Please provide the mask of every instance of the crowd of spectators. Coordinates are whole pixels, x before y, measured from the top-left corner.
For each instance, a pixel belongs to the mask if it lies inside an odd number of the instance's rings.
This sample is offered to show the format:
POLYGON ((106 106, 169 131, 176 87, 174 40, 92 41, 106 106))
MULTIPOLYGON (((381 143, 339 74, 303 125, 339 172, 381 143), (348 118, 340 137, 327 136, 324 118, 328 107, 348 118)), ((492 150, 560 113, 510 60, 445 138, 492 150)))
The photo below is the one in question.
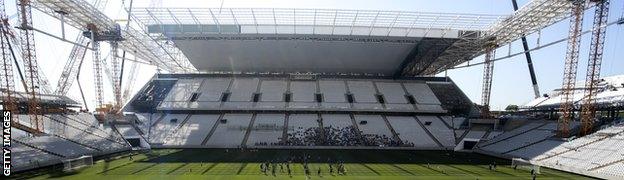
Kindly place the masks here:
POLYGON ((286 139, 283 143, 276 143, 274 144, 289 146, 369 146, 392 147, 413 147, 414 143, 399 140, 398 138, 375 134, 364 134, 356 129, 355 126, 337 127, 330 126, 328 127, 312 127, 305 129, 301 127, 295 128, 293 132, 288 133, 286 139))
POLYGON ((292 146, 318 146, 323 145, 323 140, 321 131, 322 129, 318 127, 313 127, 305 129, 303 127, 299 127, 295 129, 294 128, 294 132, 288 133, 286 139, 286 141, 281 145, 292 146))

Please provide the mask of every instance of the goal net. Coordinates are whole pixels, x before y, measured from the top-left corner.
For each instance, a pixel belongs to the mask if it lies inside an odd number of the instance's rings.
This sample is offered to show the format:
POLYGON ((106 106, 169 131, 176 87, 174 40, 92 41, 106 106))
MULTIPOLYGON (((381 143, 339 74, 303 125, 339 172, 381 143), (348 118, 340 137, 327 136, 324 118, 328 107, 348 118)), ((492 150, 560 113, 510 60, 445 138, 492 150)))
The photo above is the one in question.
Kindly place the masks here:
POLYGON ((517 169, 522 169, 530 171, 533 170, 534 173, 539 174, 540 174, 540 166, 538 165, 533 164, 530 162, 526 160, 519 158, 513 158, 512 161, 512 165, 511 163, 512 168, 517 169))
POLYGON ((76 158, 63 160, 63 171, 71 171, 86 167, 91 166, 93 165, 93 161, 92 156, 88 156, 87 155, 76 158))

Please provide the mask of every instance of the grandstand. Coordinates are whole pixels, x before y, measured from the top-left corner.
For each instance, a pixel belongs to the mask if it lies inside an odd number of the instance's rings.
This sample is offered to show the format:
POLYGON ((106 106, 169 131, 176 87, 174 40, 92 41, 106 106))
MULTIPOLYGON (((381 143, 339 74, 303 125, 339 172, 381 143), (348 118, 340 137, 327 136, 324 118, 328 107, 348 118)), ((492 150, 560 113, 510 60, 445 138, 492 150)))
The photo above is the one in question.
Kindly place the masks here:
MULTIPOLYGON (((93 52, 94 66, 99 62, 99 41, 111 43, 111 58, 118 60, 117 47, 132 55, 134 62, 156 66, 157 72, 144 84, 137 84, 137 92, 123 99, 121 89, 124 69, 94 67, 94 72, 108 75, 116 98, 111 105, 102 103, 102 80, 95 78, 97 108, 92 113, 86 108, 87 99, 80 103, 65 96, 66 92, 16 93, 16 100, 3 99, 3 105, 16 104, 14 124, 21 126, 11 128, 12 169, 16 179, 58 178, 63 179, 159 179, 290 179, 315 178, 350 179, 624 179, 624 121, 620 116, 624 99, 624 76, 603 77, 598 82, 596 100, 598 114, 589 134, 579 134, 587 123, 574 116, 568 124, 572 136, 562 137, 558 117, 565 89, 560 89, 531 101, 509 116, 494 117, 489 110, 489 94, 484 94, 482 105, 475 104, 451 78, 439 74, 466 62, 485 54, 487 65, 494 47, 510 44, 514 41, 567 18, 574 4, 567 0, 533 0, 509 16, 475 14, 361 10, 263 8, 199 8, 135 7, 128 16, 136 25, 123 29, 97 8, 99 1, 93 3, 82 0, 36 0, 34 7, 45 14, 56 17, 83 31, 76 46, 93 52), (74 170, 68 162, 87 157, 83 167, 74 170), (35 107, 30 96, 40 96, 41 102, 35 107), (36 110, 42 110, 40 122, 34 115, 36 110), (511 162, 523 162, 520 168, 511 162), (89 43, 83 35, 93 39, 89 43)), ((582 108, 586 87, 572 87, 573 111, 582 108)), ((13 92, 2 86, 4 95, 13 92)))
MULTIPOLYGON (((599 80, 598 87, 598 93, 596 96, 596 100, 598 105, 600 109, 616 109, 621 108, 624 102, 624 75, 618 75, 616 76, 603 77, 599 80)), ((552 92, 544 95, 543 97, 537 98, 525 104, 523 108, 531 110, 543 110, 552 109, 560 106, 561 98, 561 89, 556 89, 552 92)), ((581 101, 584 99, 583 94, 583 87, 576 87, 573 95, 576 106, 580 106, 581 101)), ((581 81, 576 83, 577 85, 581 85, 585 83, 581 81)))

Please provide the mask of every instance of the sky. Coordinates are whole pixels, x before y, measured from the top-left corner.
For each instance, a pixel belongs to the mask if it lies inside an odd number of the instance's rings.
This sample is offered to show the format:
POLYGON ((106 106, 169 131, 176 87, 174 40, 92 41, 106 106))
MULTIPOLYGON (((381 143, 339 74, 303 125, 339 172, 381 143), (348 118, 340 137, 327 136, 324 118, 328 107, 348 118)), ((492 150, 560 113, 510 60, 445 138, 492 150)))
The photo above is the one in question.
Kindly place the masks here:
MULTIPOLYGON (((424 12, 466 13, 473 13, 503 15, 510 15, 513 11, 511 0, 353 0, 174 0, 134 0, 133 7, 202 7, 247 8, 306 8, 409 11, 424 12)), ((533 99, 533 92, 524 54, 496 62, 494 70, 491 104, 493 110, 500 110, 511 104, 522 105, 533 99)), ((566 50, 566 42, 555 45, 531 52, 539 86, 542 94, 550 92, 554 89, 561 87, 564 61, 566 50)), ((57 82, 70 51, 72 45, 39 33, 35 33, 37 55, 40 66, 50 82, 53 90, 56 86, 57 82)), ((624 26, 613 25, 608 28, 601 75, 606 76, 624 74, 624 40, 624 26)), ((464 92, 474 103, 481 103, 481 88, 483 65, 450 70, 446 73, 464 92)), ((527 36, 530 49, 536 46, 541 45, 567 37, 569 21, 567 19, 541 30, 541 37, 535 33, 527 36)), ((89 108, 93 111, 95 104, 91 58, 92 53, 88 52, 83 65, 80 78, 89 108)), ((33 9, 33 20, 35 28, 44 30, 49 33, 61 36, 61 22, 33 9)), ((129 0, 108 0, 104 13, 123 24, 127 15, 121 7, 128 6, 129 0)), ((584 80, 588 57, 590 34, 585 34, 582 39, 577 80, 584 80)), ((148 65, 139 65, 139 74, 133 84, 133 91, 139 90, 156 72, 156 68, 148 65)), ((624 6, 624 0, 611 0, 611 10, 609 16, 609 23, 621 17, 624 6)), ((511 54, 523 51, 521 42, 517 41, 511 44, 511 49, 507 46, 500 47, 496 52, 496 57, 506 56, 511 50, 511 54)), ((583 30, 590 29, 593 21, 593 9, 589 9, 585 14, 583 30)), ((67 96, 81 102, 80 93, 75 82, 67 96)), ((104 83, 105 102, 112 101, 112 91, 109 83, 104 83)), ((14 15, 16 11, 14 0, 7 0, 6 4, 7 14, 14 15)), ((66 27, 66 39, 73 40, 79 31, 73 28, 66 27)), ((108 45, 102 44, 103 57, 107 57, 108 45)), ((473 59, 471 63, 483 62, 483 56, 473 59)), ((520 6, 526 4, 529 0, 517 0, 520 6)), ((443 72, 436 76, 444 76, 443 72)))

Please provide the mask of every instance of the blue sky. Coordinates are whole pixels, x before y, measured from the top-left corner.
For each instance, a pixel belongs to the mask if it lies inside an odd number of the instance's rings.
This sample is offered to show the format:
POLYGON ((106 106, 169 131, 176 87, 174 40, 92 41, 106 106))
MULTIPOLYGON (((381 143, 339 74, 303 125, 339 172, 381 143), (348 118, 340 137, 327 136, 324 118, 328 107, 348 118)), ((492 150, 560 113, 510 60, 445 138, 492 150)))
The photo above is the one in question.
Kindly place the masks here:
MULTIPOLYGON (((160 4, 165 7, 220 7, 247 7, 270 8, 305 8, 350 9, 389 10, 458 13, 481 13, 486 14, 509 15, 513 10, 510 0, 357 0, 209 0, 135 0, 134 7, 146 7, 153 3, 160 4)), ((524 56, 520 55, 512 58, 496 62, 494 72, 492 103, 493 109, 501 109, 510 104, 523 104, 533 99, 533 94, 528 70, 524 56)), ((533 60, 541 92, 546 93, 560 87, 566 46, 565 42, 532 52, 533 60)), ((41 66, 54 88, 69 53, 71 45, 40 34, 35 34, 37 45, 37 53, 41 66)), ((624 33, 623 26, 614 25, 608 28, 602 71, 602 76, 624 74, 624 50, 624 33)), ((447 73, 474 102, 480 103, 482 74, 483 66, 474 66, 469 68, 451 70, 447 73)), ((568 19, 542 30, 541 45, 566 37, 568 29, 568 19)), ((35 27, 60 36, 60 22, 34 10, 33 15, 35 27)), ((92 109, 94 102, 92 86, 90 55, 86 56, 81 78, 89 105, 92 109)), ((578 80, 583 80, 587 63, 590 34, 583 36, 579 64, 578 80)), ((125 19, 126 14, 122 10, 122 1, 116 0, 110 0, 104 12, 114 19, 125 19)), ((141 66, 141 71, 134 89, 140 88, 156 71, 154 67, 146 66, 141 66)), ((611 0, 610 22, 620 18, 624 7, 624 0, 611 0)), ((592 23, 593 8, 585 13, 584 29, 589 29, 592 23)), ((70 97, 79 100, 80 95, 75 83, 69 93, 70 97)), ((529 47, 535 47, 537 43, 537 34, 528 35, 529 47)), ((512 43, 512 53, 523 51, 521 44, 519 41, 512 43)), ((9 16, 15 13, 14 1, 6 1, 9 16)), ((507 56, 508 46, 497 49, 497 57, 507 56)), ((69 39, 73 39, 78 31, 69 27, 66 33, 69 39)), ((106 101, 112 101, 111 90, 106 90, 106 101)), ((520 6, 526 4, 529 0, 517 0, 520 6)), ((472 62, 483 62, 483 57, 477 57, 472 62)), ((110 89, 109 85, 105 85, 105 89, 110 89)))

